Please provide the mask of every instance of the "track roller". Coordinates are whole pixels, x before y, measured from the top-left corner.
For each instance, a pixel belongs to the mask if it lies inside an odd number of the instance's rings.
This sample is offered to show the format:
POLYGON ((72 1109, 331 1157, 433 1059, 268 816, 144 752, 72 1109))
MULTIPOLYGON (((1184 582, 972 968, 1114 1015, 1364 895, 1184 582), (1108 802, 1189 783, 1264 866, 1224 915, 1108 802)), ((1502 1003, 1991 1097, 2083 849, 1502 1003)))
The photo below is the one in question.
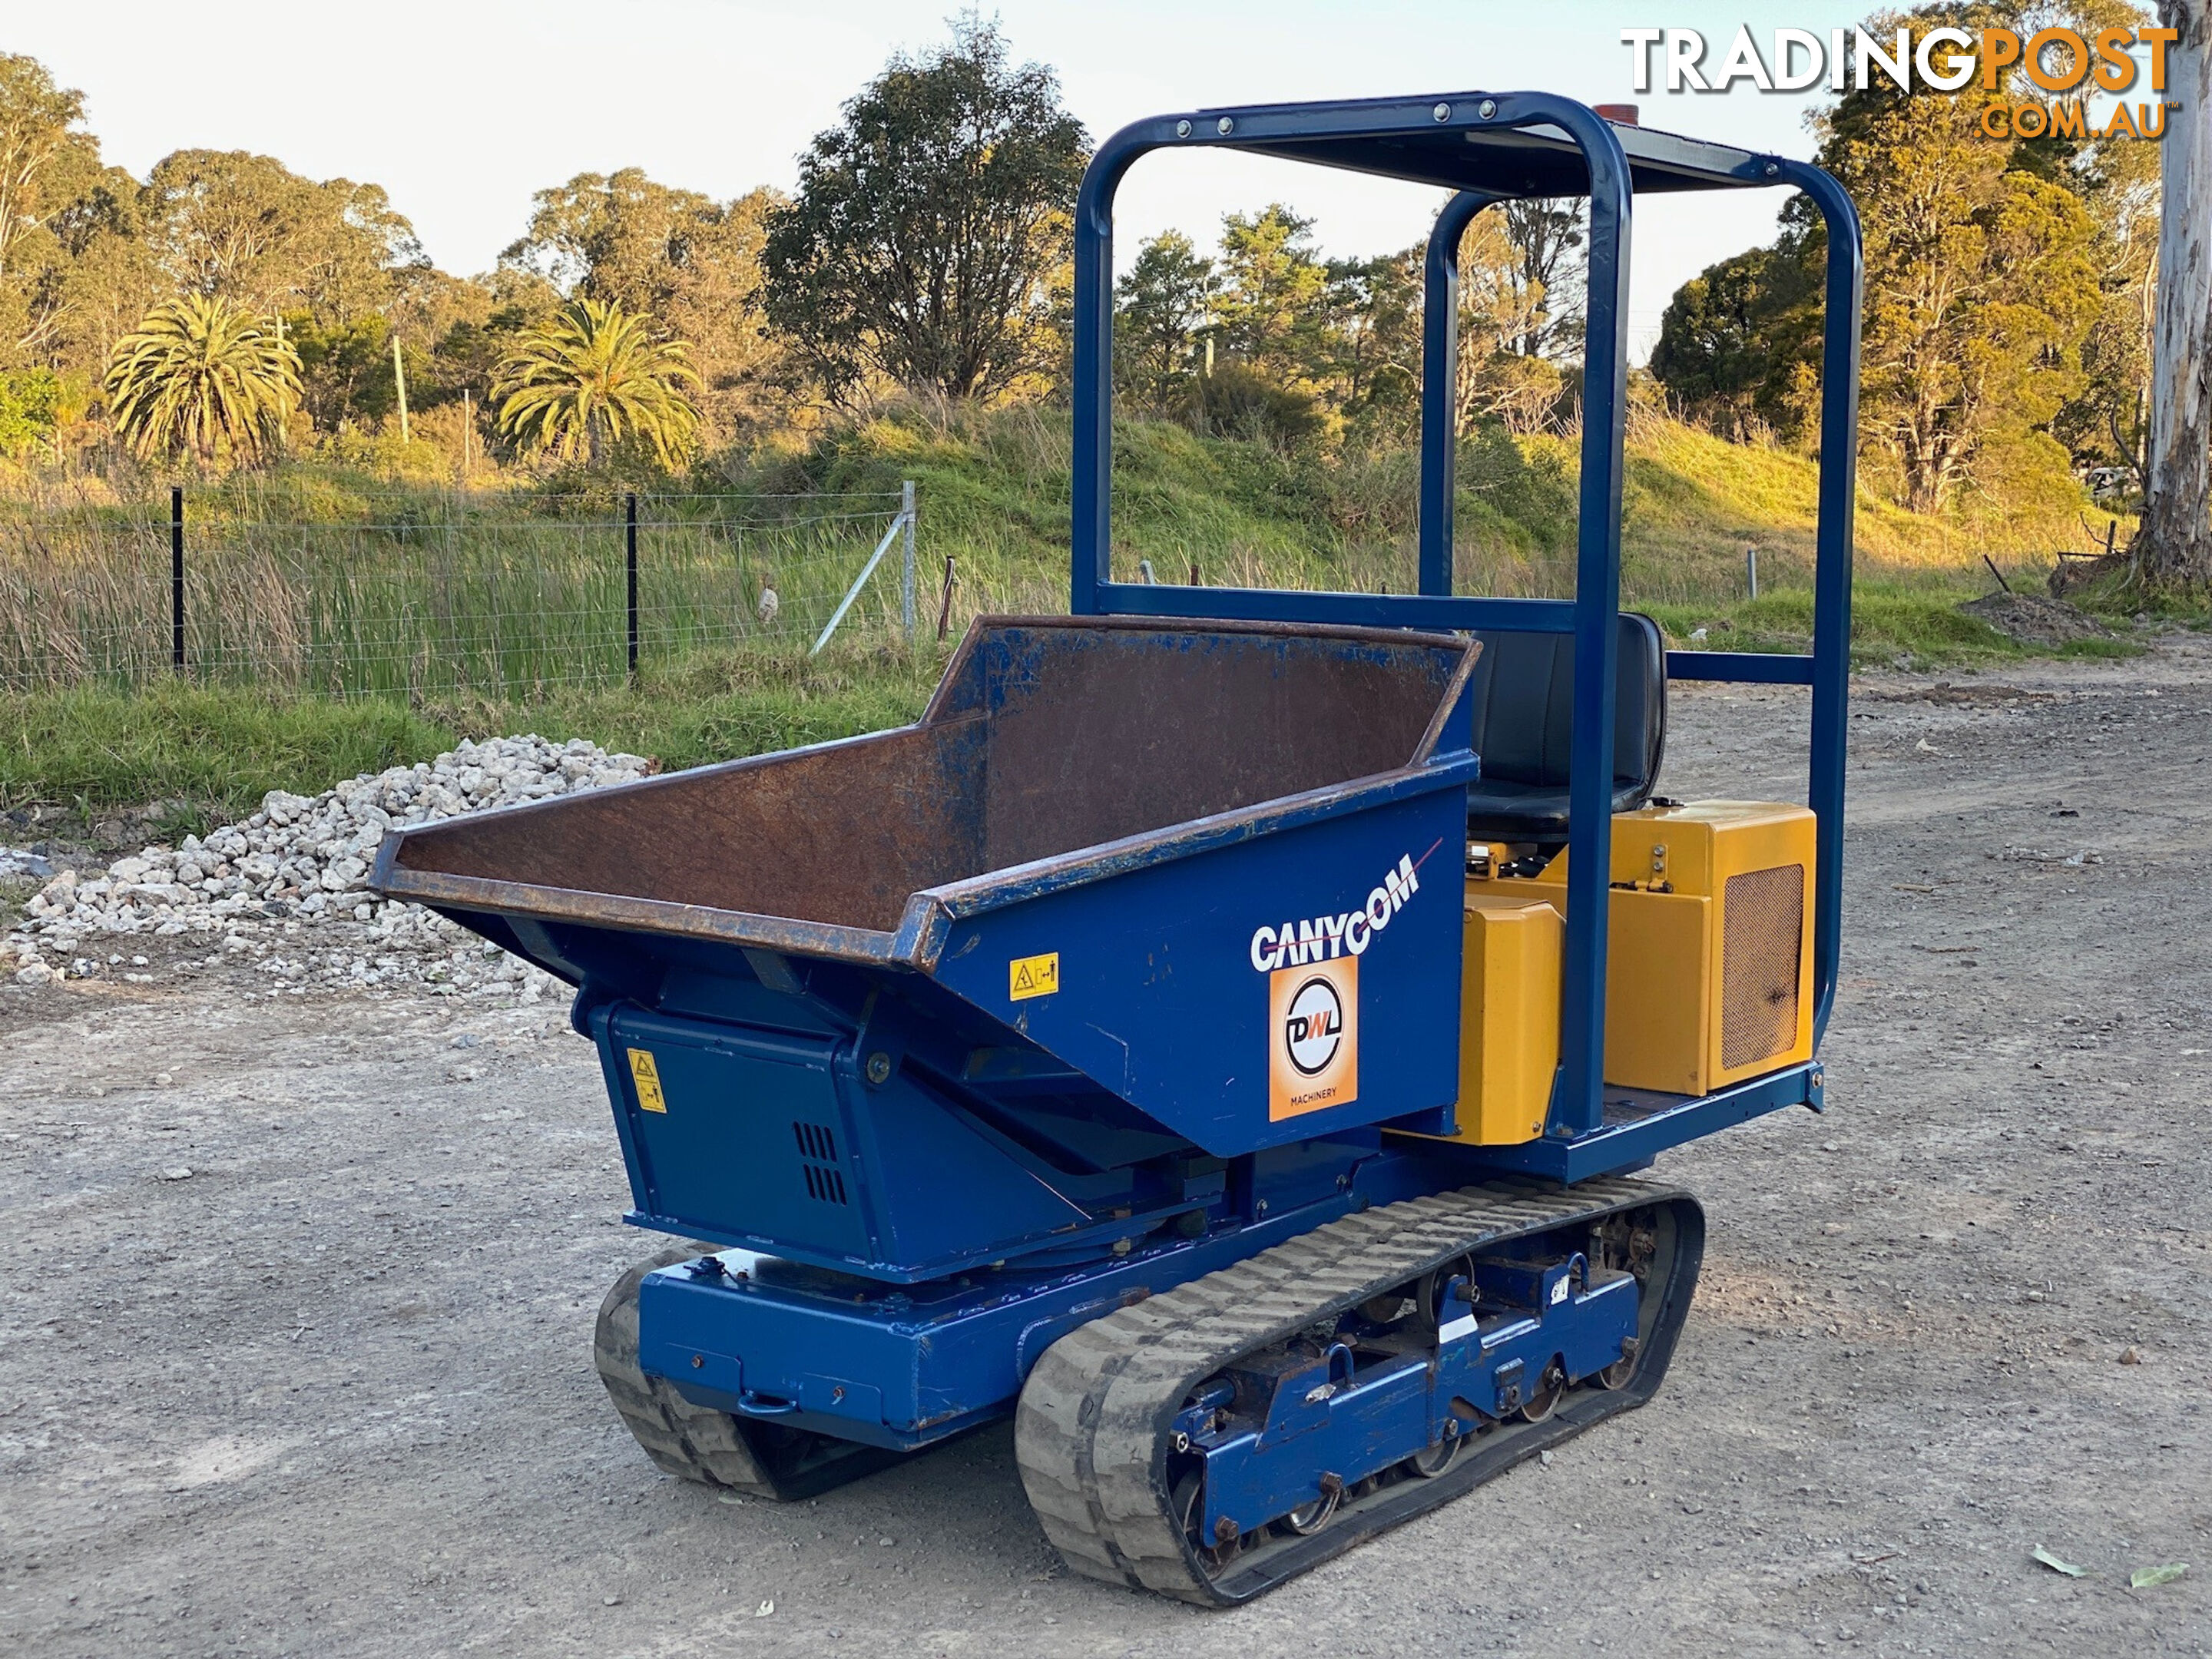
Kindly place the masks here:
POLYGON ((1024 1486, 1048 1537, 1075 1571, 1211 1607, 1241 1603, 1379 1532, 1432 1508, 1655 1392, 1686 1314, 1703 1250, 1703 1212, 1686 1191, 1610 1178, 1565 1190, 1488 1185, 1409 1200, 1349 1217, 1071 1331, 1040 1357, 1016 1412, 1016 1452, 1024 1486))

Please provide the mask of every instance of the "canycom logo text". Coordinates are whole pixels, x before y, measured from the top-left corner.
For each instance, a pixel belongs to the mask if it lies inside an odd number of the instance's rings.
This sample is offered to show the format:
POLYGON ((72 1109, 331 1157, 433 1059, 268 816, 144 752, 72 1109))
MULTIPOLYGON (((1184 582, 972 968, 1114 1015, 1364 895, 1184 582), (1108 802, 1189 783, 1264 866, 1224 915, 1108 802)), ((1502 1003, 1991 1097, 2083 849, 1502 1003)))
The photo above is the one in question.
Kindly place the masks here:
POLYGON ((1369 894, 1365 907, 1340 914, 1259 927, 1252 936, 1249 949, 1251 965, 1261 974, 1362 953, 1418 890, 1417 868, 1409 854, 1369 894))

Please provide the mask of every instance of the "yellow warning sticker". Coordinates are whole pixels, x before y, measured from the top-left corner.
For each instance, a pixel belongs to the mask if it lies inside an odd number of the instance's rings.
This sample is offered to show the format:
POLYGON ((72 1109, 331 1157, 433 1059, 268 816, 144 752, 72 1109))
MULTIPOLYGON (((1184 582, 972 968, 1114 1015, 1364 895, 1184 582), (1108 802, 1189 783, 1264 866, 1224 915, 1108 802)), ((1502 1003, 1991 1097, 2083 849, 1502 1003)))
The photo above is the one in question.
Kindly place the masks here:
POLYGON ((1010 999, 1018 1000, 1052 994, 1060 989, 1059 957, 1057 951, 1012 960, 1010 963, 1010 999))
POLYGON ((641 1109, 665 1115, 667 1109, 653 1055, 647 1050, 634 1048, 626 1050, 641 1109))

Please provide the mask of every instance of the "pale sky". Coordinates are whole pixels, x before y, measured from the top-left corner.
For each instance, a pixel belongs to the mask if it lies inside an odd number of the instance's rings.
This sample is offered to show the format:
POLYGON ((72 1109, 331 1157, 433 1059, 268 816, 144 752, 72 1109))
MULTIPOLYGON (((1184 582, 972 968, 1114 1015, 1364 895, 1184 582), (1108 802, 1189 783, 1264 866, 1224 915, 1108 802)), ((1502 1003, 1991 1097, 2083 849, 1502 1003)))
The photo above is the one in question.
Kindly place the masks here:
MULTIPOLYGON (((14 6, 0 27, 0 51, 31 53, 86 98, 87 118, 107 159, 139 174, 176 148, 244 149, 273 155, 300 173, 381 183, 439 266, 464 276, 485 271, 526 224, 532 193, 577 174, 637 165, 661 181, 727 198, 761 184, 791 186, 796 154, 894 50, 934 44, 957 7, 875 0, 380 0, 375 6, 295 0, 100 0, 95 4, 14 6)), ((1634 94, 1623 27, 1698 27, 1717 58, 1745 21, 1765 48, 1778 24, 1825 32, 1863 13, 1767 4, 1498 4, 1496 0, 1001 0, 994 9, 1016 54, 1057 67, 1068 105, 1097 138, 1139 117, 1211 105, 1534 87, 1597 101, 1639 101, 1645 124, 1756 149, 1810 154, 1803 118, 1816 94, 1634 94)), ((1119 194, 1116 252, 1125 261, 1141 237, 1176 225, 1210 248, 1223 212, 1280 199, 1317 220, 1316 237, 1332 255, 1374 254, 1423 236, 1440 193, 1281 161, 1198 155, 1146 158, 1119 194)), ((1770 237, 1784 191, 1649 199, 1635 221, 1632 326, 1646 347, 1672 290, 1709 263, 1770 237)))

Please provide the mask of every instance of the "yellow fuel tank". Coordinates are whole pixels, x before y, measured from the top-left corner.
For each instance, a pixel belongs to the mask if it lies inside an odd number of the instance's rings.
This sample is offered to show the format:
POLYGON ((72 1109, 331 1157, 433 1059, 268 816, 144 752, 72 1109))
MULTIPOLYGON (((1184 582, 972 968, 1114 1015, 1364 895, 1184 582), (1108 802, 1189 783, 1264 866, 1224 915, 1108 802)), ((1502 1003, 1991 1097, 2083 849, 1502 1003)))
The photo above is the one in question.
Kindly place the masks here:
POLYGON ((1520 892, 1490 891, 1505 884, 1468 882, 1464 908, 1458 1139, 1485 1145, 1516 1144, 1541 1135, 1559 1057, 1560 992, 1564 926, 1560 909, 1530 883, 1512 884, 1520 892))
MULTIPOLYGON (((1607 956, 1605 1081, 1614 1085, 1693 1097, 1811 1058, 1811 910, 1815 819, 1806 808, 1770 803, 1707 801, 1620 814, 1613 819, 1607 956)), ((1479 856, 1466 882, 1458 1140, 1483 1145, 1516 1144, 1540 1136, 1557 1063, 1567 858, 1563 854, 1534 878, 1498 878, 1479 856)))

